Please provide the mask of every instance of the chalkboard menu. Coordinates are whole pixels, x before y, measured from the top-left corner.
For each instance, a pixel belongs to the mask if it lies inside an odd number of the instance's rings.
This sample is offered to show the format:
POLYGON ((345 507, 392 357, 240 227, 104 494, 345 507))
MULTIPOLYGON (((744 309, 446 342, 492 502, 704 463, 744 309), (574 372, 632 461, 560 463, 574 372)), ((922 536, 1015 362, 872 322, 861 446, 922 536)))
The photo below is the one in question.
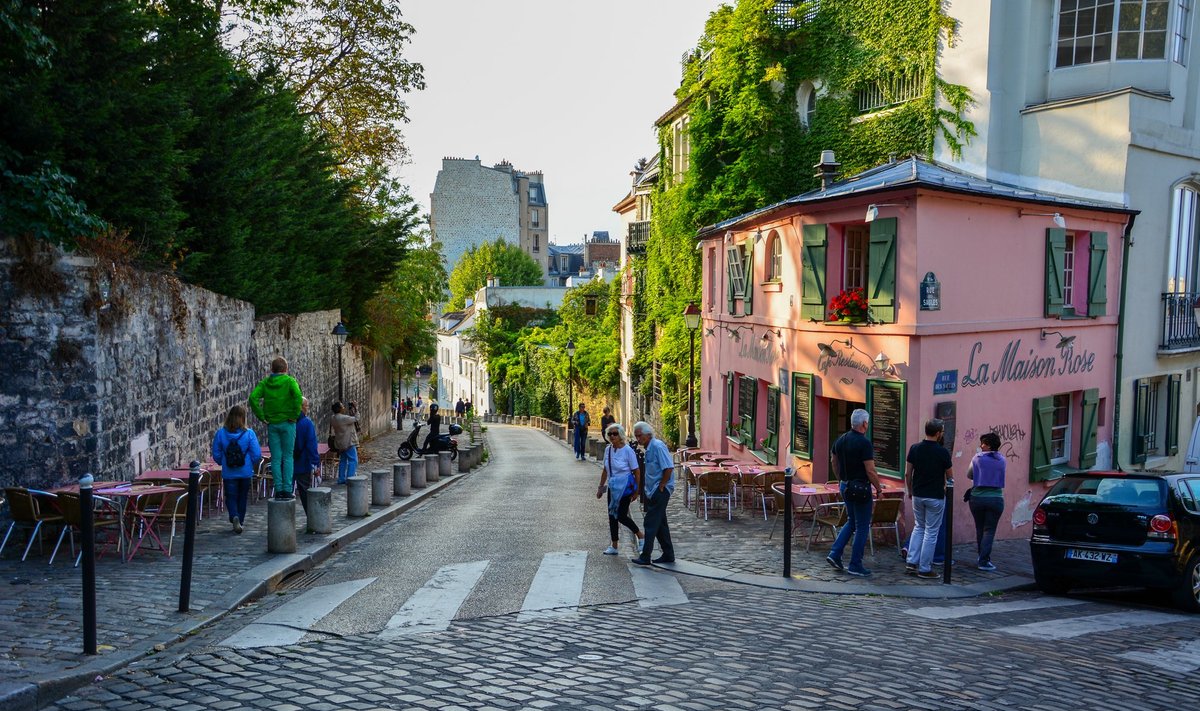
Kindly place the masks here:
POLYGON ((812 419, 812 375, 805 373, 792 373, 792 431, 791 450, 794 455, 804 459, 812 459, 811 429, 812 419))
POLYGON ((739 415, 752 418, 755 410, 755 403, 757 380, 751 377, 743 376, 739 380, 739 415))
POLYGON ((891 381, 867 380, 867 408, 870 414, 869 427, 869 435, 875 449, 875 463, 878 470, 897 475, 903 470, 906 409, 906 399, 905 384, 891 381))

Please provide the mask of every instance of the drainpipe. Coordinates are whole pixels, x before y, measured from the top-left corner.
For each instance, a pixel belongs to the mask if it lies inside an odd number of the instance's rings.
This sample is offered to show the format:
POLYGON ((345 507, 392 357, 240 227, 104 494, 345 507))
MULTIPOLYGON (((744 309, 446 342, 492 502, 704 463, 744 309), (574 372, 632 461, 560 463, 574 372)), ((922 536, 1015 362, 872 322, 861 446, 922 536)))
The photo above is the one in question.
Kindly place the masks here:
POLYGON ((1116 470, 1122 471, 1119 457, 1121 397, 1123 390, 1123 353, 1128 273, 1128 260, 1129 250, 1133 243, 1132 232, 1137 214, 1130 214, 1123 236, 1122 259, 1122 270, 1119 301, 1117 346, 1116 355, 1116 387, 1114 395, 1114 406, 1112 448, 1113 465, 1116 470))

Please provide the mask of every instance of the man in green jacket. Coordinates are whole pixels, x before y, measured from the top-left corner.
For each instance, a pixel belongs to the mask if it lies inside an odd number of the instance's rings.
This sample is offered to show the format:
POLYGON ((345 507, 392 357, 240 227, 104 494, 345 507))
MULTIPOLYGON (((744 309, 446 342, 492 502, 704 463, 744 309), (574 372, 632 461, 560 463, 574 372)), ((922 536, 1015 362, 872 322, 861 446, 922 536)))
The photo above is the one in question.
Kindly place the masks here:
POLYGON ((268 442, 271 454, 270 463, 275 492, 275 500, 292 500, 293 453, 296 431, 296 423, 301 412, 302 394, 297 381, 287 373, 288 365, 284 357, 276 357, 271 364, 271 374, 259 382, 250 395, 249 402, 251 409, 258 418, 268 423, 268 442))

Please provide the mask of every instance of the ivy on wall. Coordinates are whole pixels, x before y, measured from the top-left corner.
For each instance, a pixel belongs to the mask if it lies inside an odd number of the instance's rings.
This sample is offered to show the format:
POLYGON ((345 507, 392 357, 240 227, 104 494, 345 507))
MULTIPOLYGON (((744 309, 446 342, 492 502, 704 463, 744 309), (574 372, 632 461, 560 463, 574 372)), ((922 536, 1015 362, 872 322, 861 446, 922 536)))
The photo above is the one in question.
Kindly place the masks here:
POLYGON ((701 301, 700 255, 694 242, 697 229, 818 187, 813 168, 823 148, 834 150, 846 176, 888 161, 889 156, 931 155, 939 136, 955 154, 976 132, 963 115, 971 102, 967 88, 941 80, 936 72, 941 48, 953 40, 957 22, 946 13, 946 0, 850 0, 779 3, 775 0, 740 0, 713 12, 677 90, 678 110, 659 126, 661 175, 654 192, 651 231, 645 258, 636 258, 632 268, 646 270, 642 295, 635 295, 636 331, 632 377, 646 395, 652 385, 647 375, 651 362, 660 362, 663 434, 670 441, 679 441, 679 413, 686 410, 688 334, 681 315, 687 303, 701 301), (673 175, 674 116, 688 115, 689 161, 684 175, 673 175), (800 88, 816 87, 815 110, 804 123, 797 101, 800 88), (776 5, 791 5, 792 23, 778 23, 776 5), (879 107, 864 116, 863 103, 879 107))

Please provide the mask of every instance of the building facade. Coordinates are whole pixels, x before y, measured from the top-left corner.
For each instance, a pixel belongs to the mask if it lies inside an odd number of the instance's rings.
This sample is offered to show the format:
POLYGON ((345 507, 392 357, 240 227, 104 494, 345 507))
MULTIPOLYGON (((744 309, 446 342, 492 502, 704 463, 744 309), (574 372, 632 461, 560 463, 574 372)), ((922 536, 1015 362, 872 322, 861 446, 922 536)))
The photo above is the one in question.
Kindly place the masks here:
POLYGON ((652 393, 648 396, 641 393, 640 382, 634 383, 631 364, 635 356, 634 343, 634 322, 637 317, 637 303, 643 296, 646 247, 649 238, 653 188, 659 177, 659 158, 657 153, 651 160, 639 160, 631 174, 631 190, 612 207, 622 220, 624 238, 621 242, 619 256, 621 268, 620 375, 620 390, 618 408, 614 415, 621 422, 631 424, 637 421, 658 422, 661 401, 652 393))
MULTIPOLYGON (((966 469, 983 432, 996 431, 1009 462, 1005 510, 998 536, 1028 537, 1031 512, 1052 481, 1069 471, 1107 466, 1111 462, 1122 245, 1133 214, 1118 204, 1022 190, 922 160, 910 159, 881 166, 858 176, 701 230, 699 248, 703 259, 702 360, 698 383, 701 447, 796 470, 804 481, 828 481, 830 444, 849 427, 850 412, 859 407, 870 411, 876 466, 884 477, 902 478, 908 447, 921 439, 925 420, 945 419, 958 492, 970 486, 966 469)), ((957 507, 954 524, 958 535, 974 531, 969 510, 957 507)))
POLYGON ((451 271, 465 252, 473 246, 499 238, 518 246, 541 265, 545 276, 550 266, 548 258, 549 212, 542 172, 519 172, 507 160, 488 168, 476 159, 444 158, 430 197, 430 224, 434 238, 441 242, 447 270, 451 271))
POLYGON ((959 158, 939 143, 937 157, 979 175, 1030 188, 1125 204, 1139 212, 1128 249, 1128 287, 1123 295, 1124 321, 1118 368, 1116 460, 1123 469, 1181 469, 1188 439, 1200 405, 1200 335, 1192 309, 1200 292, 1200 232, 1196 210, 1200 200, 1200 135, 1197 131, 1200 82, 1192 41, 1197 23, 1191 0, 992 0, 988 2, 958 3, 951 9, 959 23, 958 42, 945 48, 940 73, 946 80, 969 87, 977 104, 966 114, 978 133, 959 158))

